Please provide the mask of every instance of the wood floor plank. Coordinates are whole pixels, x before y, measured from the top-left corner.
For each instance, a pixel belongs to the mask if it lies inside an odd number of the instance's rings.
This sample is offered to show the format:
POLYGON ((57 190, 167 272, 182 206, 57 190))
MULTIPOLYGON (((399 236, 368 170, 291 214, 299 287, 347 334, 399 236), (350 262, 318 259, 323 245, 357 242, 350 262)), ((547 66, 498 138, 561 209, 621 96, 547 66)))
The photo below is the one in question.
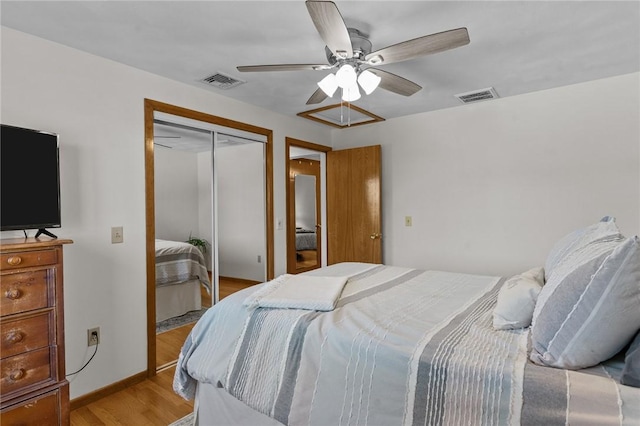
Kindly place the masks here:
POLYGON ((100 418, 93 413, 90 408, 86 407, 82 407, 78 409, 73 411, 72 410, 71 420, 70 422, 71 426, 79 426, 100 425, 104 425, 100 418))

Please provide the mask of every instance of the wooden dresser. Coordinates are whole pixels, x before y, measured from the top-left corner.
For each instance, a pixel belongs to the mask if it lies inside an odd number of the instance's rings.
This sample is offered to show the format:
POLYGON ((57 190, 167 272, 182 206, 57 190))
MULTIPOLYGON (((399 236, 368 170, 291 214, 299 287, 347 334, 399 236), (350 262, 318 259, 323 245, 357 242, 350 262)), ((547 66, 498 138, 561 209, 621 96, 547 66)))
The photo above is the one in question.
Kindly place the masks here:
POLYGON ((62 239, 47 239, 22 238, 0 240, 0 368, 1 372, 0 391, 0 425, 69 425, 69 385, 65 376, 63 281, 63 245, 73 241, 62 239))

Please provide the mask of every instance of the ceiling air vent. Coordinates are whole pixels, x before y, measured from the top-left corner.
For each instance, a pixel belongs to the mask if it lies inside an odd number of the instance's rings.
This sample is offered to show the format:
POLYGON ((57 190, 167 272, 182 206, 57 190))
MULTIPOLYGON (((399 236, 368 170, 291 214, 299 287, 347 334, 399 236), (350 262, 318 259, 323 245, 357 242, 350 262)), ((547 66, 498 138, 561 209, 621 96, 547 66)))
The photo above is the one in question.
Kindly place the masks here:
POLYGON ((203 78, 201 82, 224 90, 232 88, 245 83, 245 81, 237 79, 228 75, 218 72, 210 76, 203 78))
POLYGON ((470 103, 492 99, 499 97, 493 87, 488 88, 454 95, 457 98, 463 103, 470 103))

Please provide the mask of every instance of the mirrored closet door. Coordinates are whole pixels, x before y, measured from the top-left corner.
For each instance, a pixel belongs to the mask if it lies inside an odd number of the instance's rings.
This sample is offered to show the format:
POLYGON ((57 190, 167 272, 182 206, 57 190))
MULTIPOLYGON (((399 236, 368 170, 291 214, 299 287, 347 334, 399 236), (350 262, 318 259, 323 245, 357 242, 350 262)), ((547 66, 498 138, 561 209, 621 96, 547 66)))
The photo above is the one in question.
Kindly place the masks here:
POLYGON ((151 234, 155 251, 152 260, 155 283, 147 283, 148 297, 154 296, 155 334, 149 337, 154 356, 149 356, 149 370, 163 369, 175 363, 180 349, 190 329, 204 311, 226 295, 220 291, 220 282, 231 281, 245 286, 265 281, 273 267, 268 236, 272 231, 269 226, 270 206, 268 189, 272 186, 267 173, 270 133, 261 134, 215 124, 176 114, 153 111, 153 194, 147 184, 147 200, 153 200, 153 232, 147 227, 148 260, 151 234))

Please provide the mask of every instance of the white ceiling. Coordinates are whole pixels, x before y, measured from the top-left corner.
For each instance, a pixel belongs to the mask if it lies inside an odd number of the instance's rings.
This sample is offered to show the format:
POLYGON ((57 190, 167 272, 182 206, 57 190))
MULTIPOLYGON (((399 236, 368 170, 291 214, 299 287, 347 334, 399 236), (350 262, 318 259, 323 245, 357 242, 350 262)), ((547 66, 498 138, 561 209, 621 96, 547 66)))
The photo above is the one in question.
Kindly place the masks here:
MULTIPOLYGON (((467 27, 471 42, 466 46, 412 60, 379 67, 420 84, 424 88, 410 98, 379 89, 355 102, 358 106, 386 119, 462 105, 455 94, 493 87, 500 98, 640 71, 640 1, 335 1, 346 24, 368 34, 375 50, 410 39, 455 28, 467 27)), ((316 89, 316 83, 329 71, 302 71, 239 73, 235 66, 298 63, 326 64, 324 43, 314 27, 303 1, 56 1, 13 1, 1 0, 0 18, 3 25, 229 97, 288 115, 340 102, 335 98, 310 106, 304 104, 316 89), (223 90, 205 85, 199 81, 217 71, 247 82, 234 88, 223 90)))

